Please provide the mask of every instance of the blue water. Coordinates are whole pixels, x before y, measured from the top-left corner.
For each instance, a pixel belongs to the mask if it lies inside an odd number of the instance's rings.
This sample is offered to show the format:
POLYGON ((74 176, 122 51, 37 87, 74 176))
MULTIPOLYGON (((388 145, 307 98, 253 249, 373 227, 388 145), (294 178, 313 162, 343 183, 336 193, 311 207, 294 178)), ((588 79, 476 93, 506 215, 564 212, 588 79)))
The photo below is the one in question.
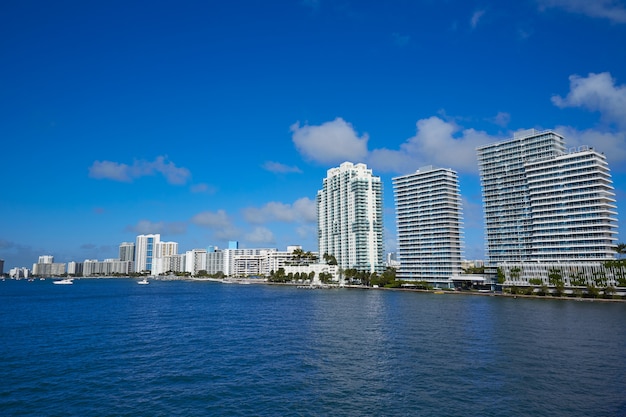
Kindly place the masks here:
POLYGON ((0 281, 0 416, 491 416, 626 416, 626 304, 432 294, 370 290, 305 290, 282 286, 166 281, 140 285, 129 279, 77 279, 74 285, 54 285, 49 281, 0 281))

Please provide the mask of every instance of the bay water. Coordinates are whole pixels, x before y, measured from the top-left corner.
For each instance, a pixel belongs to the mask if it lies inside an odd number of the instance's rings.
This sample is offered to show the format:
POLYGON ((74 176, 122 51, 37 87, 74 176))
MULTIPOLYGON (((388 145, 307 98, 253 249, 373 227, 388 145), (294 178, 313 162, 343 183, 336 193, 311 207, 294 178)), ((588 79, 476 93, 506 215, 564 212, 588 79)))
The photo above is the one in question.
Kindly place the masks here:
POLYGON ((10 416, 626 416, 626 303, 533 299, 353 289, 307 290, 294 287, 258 284, 244 285, 188 281, 151 281, 150 285, 139 285, 133 279, 79 279, 72 285, 53 285, 51 281, 0 281, 0 416, 10 416))

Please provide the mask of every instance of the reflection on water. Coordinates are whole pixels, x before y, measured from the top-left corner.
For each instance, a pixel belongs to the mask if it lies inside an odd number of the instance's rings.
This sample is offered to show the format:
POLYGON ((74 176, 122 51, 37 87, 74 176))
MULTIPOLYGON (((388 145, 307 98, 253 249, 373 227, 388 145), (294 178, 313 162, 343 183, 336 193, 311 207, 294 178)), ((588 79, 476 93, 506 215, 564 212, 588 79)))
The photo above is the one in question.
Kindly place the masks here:
POLYGON ((626 304, 618 304, 426 294, 397 291, 333 289, 316 291, 277 286, 155 281, 149 286, 137 286, 133 280, 80 280, 72 286, 55 286, 48 283, 0 282, 0 409, 3 415, 136 415, 138 409, 145 415, 376 416, 533 416, 537 415, 598 416, 626 416, 626 325, 626 304))

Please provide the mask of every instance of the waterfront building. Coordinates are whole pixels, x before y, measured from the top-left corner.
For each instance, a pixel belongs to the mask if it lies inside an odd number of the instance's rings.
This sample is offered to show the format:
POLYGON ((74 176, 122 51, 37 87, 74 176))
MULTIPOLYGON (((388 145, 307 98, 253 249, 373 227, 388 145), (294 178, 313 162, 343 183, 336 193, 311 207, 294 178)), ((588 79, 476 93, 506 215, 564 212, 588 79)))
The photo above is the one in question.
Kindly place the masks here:
POLYGON ((78 276, 82 276, 84 272, 83 271, 83 264, 84 263, 80 262, 71 261, 67 263, 67 271, 68 275, 78 276))
POLYGON ((153 268, 152 275, 165 275, 169 272, 185 272, 185 266, 186 254, 175 254, 173 255, 168 255, 156 258, 157 257, 153 258, 153 268))
POLYGON ((218 273, 224 273, 224 251, 220 250, 213 246, 207 248, 207 259, 206 270, 209 275, 214 275, 218 273))
POLYGON ((488 260, 493 266, 505 262, 599 260, 608 260, 614 257, 614 246, 617 224, 615 216, 615 199, 609 168, 603 155, 585 147, 567 151, 563 137, 552 131, 537 131, 533 129, 516 133, 512 139, 487 145, 477 148, 485 217, 486 249, 488 260))
POLYGON ((135 261, 135 243, 131 242, 124 242, 119 245, 119 259, 122 261, 135 261))
POLYGON ((362 163, 356 164, 345 162, 338 167, 329 169, 321 190, 317 194, 318 244, 320 256, 333 255, 341 269, 354 269, 361 271, 381 273, 384 269, 382 183, 379 177, 373 175, 372 170, 362 163))
POLYGON ((85 260, 83 263, 83 276, 87 277, 90 276, 116 276, 114 275, 129 276, 132 271, 133 272, 133 261, 122 261, 118 259, 106 259, 101 262, 95 259, 92 260, 85 260))
POLYGON ((615 195, 609 168, 604 155, 586 147, 582 147, 559 156, 529 161, 525 166, 526 177, 528 184, 532 238, 530 259, 543 262, 555 262, 579 260, 590 261, 604 261, 614 259, 615 251, 617 215, 615 195))
MULTIPOLYGON (((45 262, 41 263, 33 264, 32 272, 34 276, 39 276, 43 277, 50 276, 59 276, 65 274, 66 268, 66 264, 64 263, 45 262)), ((51 257, 47 257, 46 261, 50 259, 51 257)))
POLYGON ((451 169, 435 168, 428 166, 419 169, 413 173, 393 178, 397 223, 397 240, 400 265, 395 277, 402 280, 426 281, 437 286, 442 285, 448 286, 451 277, 460 274, 462 270, 461 266, 463 246, 462 207, 458 177, 457 173, 451 169))
POLYGON ((189 251, 186 251, 185 258, 185 271, 191 273, 191 275, 196 275, 200 271, 207 271, 207 249, 193 249, 189 251))
POLYGON ((50 255, 44 255, 38 257, 38 264, 50 264, 54 263, 54 256, 50 255))
POLYGON ((148 234, 146 235, 139 235, 136 237, 135 250, 135 272, 147 272, 151 273, 153 268, 153 260, 155 252, 155 247, 160 241, 160 234, 148 234))

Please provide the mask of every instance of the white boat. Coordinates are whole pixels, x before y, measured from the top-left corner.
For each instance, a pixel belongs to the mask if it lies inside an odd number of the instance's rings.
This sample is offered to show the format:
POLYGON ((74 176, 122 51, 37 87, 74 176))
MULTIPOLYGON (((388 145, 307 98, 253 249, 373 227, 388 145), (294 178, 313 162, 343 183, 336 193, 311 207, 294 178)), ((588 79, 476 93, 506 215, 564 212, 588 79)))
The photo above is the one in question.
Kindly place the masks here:
POLYGON ((57 280, 53 281, 53 284, 64 285, 69 285, 73 284, 73 279, 69 278, 71 279, 67 279, 57 280))
POLYGON ((141 285, 145 285, 149 284, 149 280, 148 282, 147 278, 144 278, 143 280, 136 282, 141 285))

